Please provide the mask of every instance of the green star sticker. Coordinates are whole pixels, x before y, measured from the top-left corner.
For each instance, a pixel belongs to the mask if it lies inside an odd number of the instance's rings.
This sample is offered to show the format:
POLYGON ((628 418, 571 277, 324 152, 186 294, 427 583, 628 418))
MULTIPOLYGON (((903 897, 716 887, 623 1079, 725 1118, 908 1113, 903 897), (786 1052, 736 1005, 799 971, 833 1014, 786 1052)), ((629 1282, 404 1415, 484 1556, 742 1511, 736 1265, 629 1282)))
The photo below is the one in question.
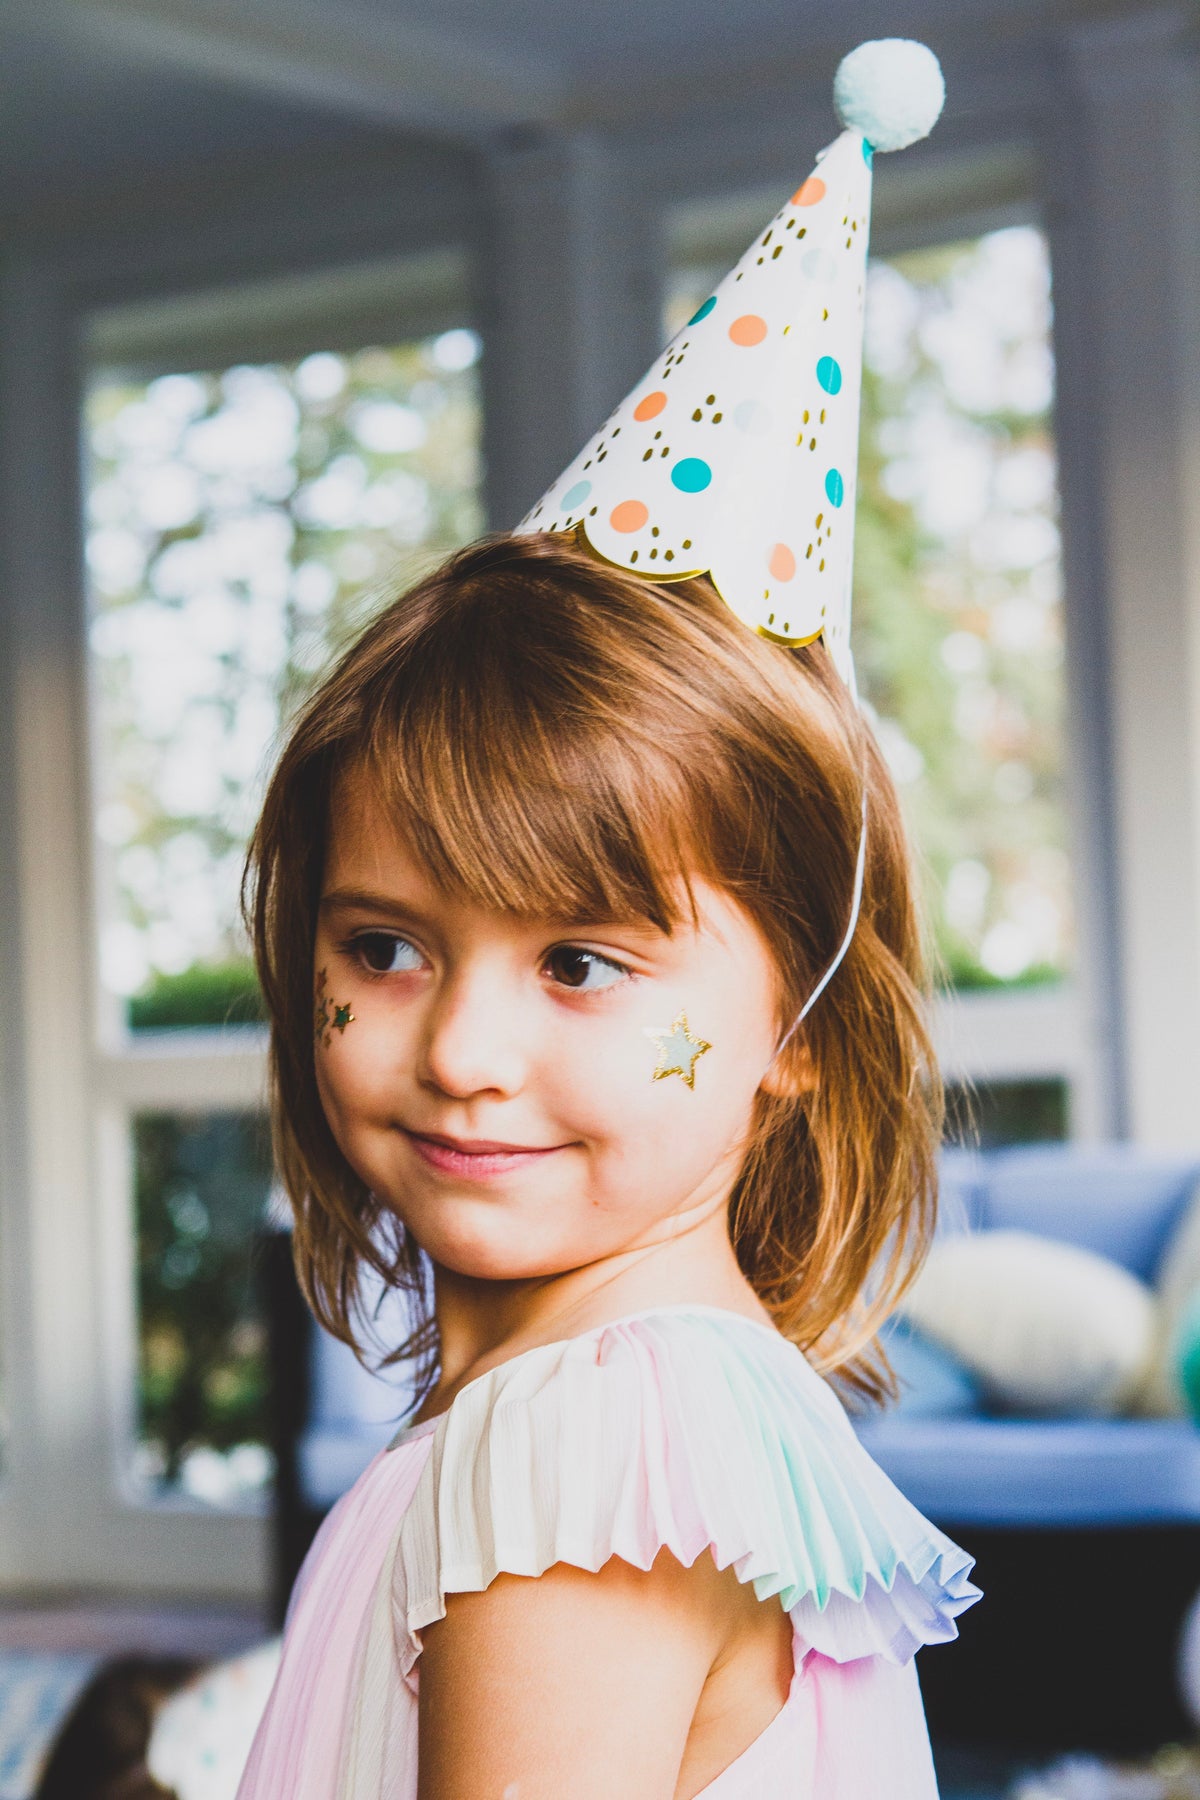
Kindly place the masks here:
POLYGON ((711 1044, 693 1035, 688 1028, 685 1012, 681 1009, 669 1030, 646 1028, 644 1033, 658 1044, 658 1062, 652 1078, 658 1080, 677 1073, 691 1090, 695 1088, 695 1063, 699 1057, 712 1048, 711 1044))
POLYGON ((333 1027, 344 1033, 346 1026, 355 1019, 350 1004, 341 1005, 334 1003, 334 1016, 332 1020, 333 1027))

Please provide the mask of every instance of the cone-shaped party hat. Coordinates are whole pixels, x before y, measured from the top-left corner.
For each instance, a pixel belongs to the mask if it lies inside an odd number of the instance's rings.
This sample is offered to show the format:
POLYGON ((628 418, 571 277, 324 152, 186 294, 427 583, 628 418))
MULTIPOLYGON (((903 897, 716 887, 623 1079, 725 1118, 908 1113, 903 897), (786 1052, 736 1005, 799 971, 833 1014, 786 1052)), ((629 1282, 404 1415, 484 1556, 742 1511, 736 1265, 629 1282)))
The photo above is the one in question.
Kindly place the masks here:
POLYGON ((835 80, 833 100, 845 130, 817 159, 816 167, 562 476, 517 527, 519 533, 575 531, 598 558, 652 580, 671 581, 708 573, 722 598, 747 625, 785 644, 804 644, 822 635, 843 677, 852 681, 849 630, 864 300, 873 152, 900 149, 926 135, 940 114, 945 89, 934 53, 909 39, 866 42, 842 61, 835 80))

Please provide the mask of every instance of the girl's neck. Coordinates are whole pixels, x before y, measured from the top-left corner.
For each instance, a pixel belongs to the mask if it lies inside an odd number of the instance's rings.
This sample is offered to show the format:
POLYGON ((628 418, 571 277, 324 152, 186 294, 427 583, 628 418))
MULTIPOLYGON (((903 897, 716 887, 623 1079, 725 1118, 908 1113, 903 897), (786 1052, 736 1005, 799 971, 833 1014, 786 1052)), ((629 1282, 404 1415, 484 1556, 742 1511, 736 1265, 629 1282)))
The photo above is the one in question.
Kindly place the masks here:
POLYGON ((419 1415, 427 1418, 443 1410, 466 1383, 525 1350, 579 1335, 612 1320, 661 1305, 700 1304, 716 1306, 769 1324, 769 1315, 741 1271, 730 1246, 723 1207, 667 1240, 630 1249, 561 1273, 519 1281, 495 1282, 462 1276, 439 1267, 435 1271, 435 1306, 440 1344, 440 1374, 419 1415))

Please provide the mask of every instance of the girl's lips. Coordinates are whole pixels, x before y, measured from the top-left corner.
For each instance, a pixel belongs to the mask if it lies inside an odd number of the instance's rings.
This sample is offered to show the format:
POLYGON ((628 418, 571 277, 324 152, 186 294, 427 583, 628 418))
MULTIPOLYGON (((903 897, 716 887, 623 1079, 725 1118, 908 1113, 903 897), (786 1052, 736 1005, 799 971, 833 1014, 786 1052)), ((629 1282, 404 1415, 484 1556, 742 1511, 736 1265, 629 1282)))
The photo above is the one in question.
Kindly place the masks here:
POLYGON ((488 1142, 455 1143, 405 1130, 403 1134, 428 1165, 443 1172, 476 1180, 513 1172, 528 1167, 537 1160, 553 1154, 564 1145, 545 1148, 527 1148, 488 1142))

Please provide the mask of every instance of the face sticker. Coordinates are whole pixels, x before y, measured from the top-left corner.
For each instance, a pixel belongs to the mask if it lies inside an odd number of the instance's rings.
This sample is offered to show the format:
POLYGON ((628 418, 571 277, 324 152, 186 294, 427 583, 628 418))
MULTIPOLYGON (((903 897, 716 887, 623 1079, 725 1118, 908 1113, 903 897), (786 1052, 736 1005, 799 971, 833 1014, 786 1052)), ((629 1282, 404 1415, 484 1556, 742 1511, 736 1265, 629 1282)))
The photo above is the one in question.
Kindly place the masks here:
POLYGON ((354 1022, 356 1016, 352 1011, 350 1003, 340 1004, 332 1001, 327 994, 327 970, 323 968, 318 973, 314 1003, 314 1040, 326 1049, 331 1045, 334 1028, 342 1035, 348 1024, 354 1022))
POLYGON ((677 1073, 689 1088, 694 1090, 696 1060, 713 1047, 710 1043, 692 1034, 688 1026, 685 1012, 681 1009, 670 1028, 645 1028, 645 1035, 658 1043, 658 1061, 652 1077, 656 1081, 677 1073))

